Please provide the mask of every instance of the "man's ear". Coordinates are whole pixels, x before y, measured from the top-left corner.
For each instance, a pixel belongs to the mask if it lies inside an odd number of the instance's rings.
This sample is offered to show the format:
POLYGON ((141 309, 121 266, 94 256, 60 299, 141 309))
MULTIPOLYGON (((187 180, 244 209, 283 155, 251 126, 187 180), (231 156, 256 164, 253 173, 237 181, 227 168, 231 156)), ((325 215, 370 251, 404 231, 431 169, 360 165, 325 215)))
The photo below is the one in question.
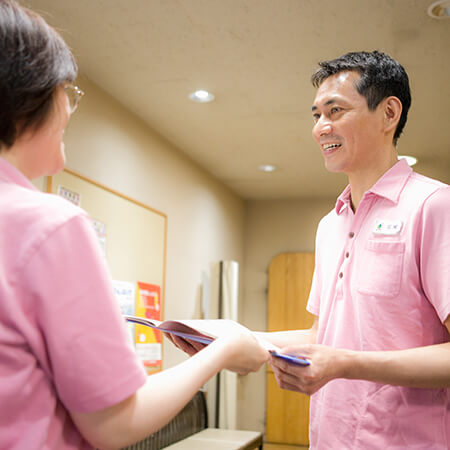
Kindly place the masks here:
POLYGON ((384 119, 385 131, 387 134, 391 132, 394 133, 401 116, 402 110, 402 103, 396 96, 391 96, 386 98, 383 102, 384 108, 384 119))

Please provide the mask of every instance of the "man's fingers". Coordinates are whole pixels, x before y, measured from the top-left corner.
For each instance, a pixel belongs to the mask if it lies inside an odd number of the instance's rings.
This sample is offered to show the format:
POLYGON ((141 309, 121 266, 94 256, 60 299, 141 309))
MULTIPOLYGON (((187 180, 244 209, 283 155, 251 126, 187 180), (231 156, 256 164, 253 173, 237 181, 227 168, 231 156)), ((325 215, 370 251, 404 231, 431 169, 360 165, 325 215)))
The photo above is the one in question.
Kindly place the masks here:
POLYGON ((300 379, 302 378, 295 377, 289 374, 278 374, 278 375, 274 372, 275 376, 278 386, 282 389, 289 390, 310 395, 315 392, 316 386, 310 382, 300 379))
POLYGON ((289 374, 303 374, 308 368, 308 366, 300 366, 277 357, 271 356, 269 362, 269 363, 274 370, 277 369, 284 373, 289 374))
POLYGON ((280 385, 280 382, 292 385, 301 384, 302 380, 298 377, 294 375, 283 372, 274 371, 275 376, 280 385))

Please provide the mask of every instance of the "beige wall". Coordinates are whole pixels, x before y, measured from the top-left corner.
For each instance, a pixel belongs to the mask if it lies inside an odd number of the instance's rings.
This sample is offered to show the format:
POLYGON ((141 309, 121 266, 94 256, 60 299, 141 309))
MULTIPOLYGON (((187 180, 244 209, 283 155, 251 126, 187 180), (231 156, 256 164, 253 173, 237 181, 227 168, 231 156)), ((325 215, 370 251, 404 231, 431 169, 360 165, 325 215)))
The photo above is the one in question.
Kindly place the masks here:
MULTIPOLYGON (((242 320, 245 325, 254 330, 265 330, 267 322, 267 275, 270 262, 276 255, 286 252, 301 252, 314 250, 316 228, 320 219, 333 207, 335 200, 325 200, 287 200, 265 201, 250 201, 246 203, 245 234, 245 256, 244 267, 241 272, 244 285, 244 296, 242 320)), ((265 371, 261 369, 258 373, 240 378, 238 417, 241 428, 264 431, 265 411, 265 371)))
MULTIPOLYGON (((67 166, 124 194, 143 202, 168 215, 168 225, 165 310, 165 318, 188 318, 193 316, 199 295, 203 272, 209 273, 211 263, 223 259, 231 259, 243 263, 244 204, 242 200, 196 165, 95 85, 82 77, 78 82, 86 93, 78 110, 73 116, 65 134, 67 166)), ((169 367, 184 359, 184 355, 169 345, 164 345, 164 368, 169 367)))
MULTIPOLYGON (((333 206, 334 200, 244 201, 196 165, 141 121, 88 80, 81 77, 79 84, 86 93, 65 134, 67 166, 85 175, 168 214, 168 238, 166 280, 165 318, 191 318, 196 310, 203 273, 209 273, 211 263, 224 259, 235 260, 240 263, 240 281, 241 287, 240 313, 243 323, 253 329, 264 330, 266 326, 266 307, 267 271, 271 259, 281 252, 310 251, 314 249, 315 229, 320 218, 333 206)), ((238 428, 264 431, 265 409, 265 373, 263 369, 259 373, 239 378, 238 428)), ((184 359, 184 355, 169 345, 164 345, 164 368, 169 367, 184 359)), ((37 180, 36 185, 42 187, 42 180, 37 180)))

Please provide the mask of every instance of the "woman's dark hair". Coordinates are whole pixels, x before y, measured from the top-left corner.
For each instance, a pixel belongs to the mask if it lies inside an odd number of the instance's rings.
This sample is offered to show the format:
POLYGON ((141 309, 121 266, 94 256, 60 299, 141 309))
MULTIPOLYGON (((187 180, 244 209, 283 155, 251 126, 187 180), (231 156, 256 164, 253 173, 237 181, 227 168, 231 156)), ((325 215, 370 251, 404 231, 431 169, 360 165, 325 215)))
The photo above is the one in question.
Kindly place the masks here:
POLYGON ((71 82, 76 78, 77 68, 75 61, 71 52, 61 36, 38 15, 32 11, 22 7, 12 0, 0 0, 0 150, 11 147, 19 136, 28 129, 37 129, 44 123, 52 109, 54 96, 57 86, 64 82, 71 82))
POLYGON ((404 68, 396 61, 385 53, 374 51, 372 52, 356 52, 348 53, 336 59, 319 63, 320 68, 312 75, 311 79, 312 83, 316 88, 320 86, 325 79, 331 76, 344 71, 355 71, 360 74, 360 78, 356 84, 356 88, 359 93, 366 98, 368 107, 371 111, 375 110, 382 100, 390 96, 395 96, 402 102, 402 111, 401 116, 394 134, 394 144, 396 144, 398 139, 402 132, 407 120, 407 116, 411 103, 411 96, 408 77, 404 68))

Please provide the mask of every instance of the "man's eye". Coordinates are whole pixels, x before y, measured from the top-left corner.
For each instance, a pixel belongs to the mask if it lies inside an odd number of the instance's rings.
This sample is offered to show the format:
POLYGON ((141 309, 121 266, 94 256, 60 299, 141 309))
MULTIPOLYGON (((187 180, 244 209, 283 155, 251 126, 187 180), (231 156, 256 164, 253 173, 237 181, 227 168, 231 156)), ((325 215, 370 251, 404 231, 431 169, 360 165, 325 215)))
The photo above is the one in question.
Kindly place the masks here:
POLYGON ((332 107, 330 111, 332 114, 335 113, 342 111, 340 110, 342 109, 338 107, 334 107, 333 108, 332 107))
POLYGON ((313 114, 313 121, 316 122, 320 119, 320 114, 313 114))

